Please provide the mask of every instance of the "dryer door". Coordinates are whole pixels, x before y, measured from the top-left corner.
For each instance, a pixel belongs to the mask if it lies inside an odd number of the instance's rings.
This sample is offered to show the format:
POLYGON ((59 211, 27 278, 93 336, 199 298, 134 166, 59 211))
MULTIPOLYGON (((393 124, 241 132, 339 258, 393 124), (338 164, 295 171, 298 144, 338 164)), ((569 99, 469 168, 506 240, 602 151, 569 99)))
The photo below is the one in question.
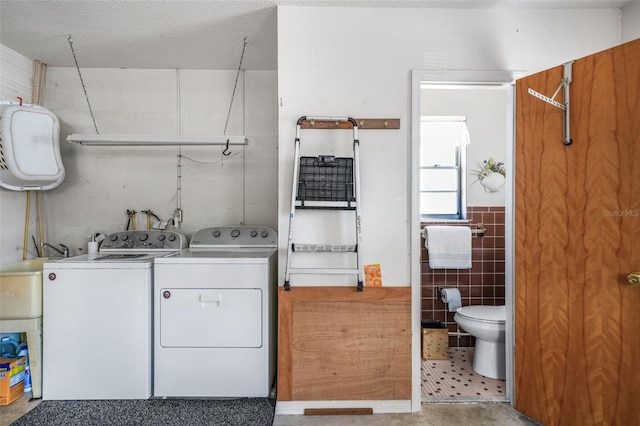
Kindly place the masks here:
POLYGON ((240 348, 257 348, 262 346, 262 289, 195 289, 163 288, 160 295, 160 347, 240 348))

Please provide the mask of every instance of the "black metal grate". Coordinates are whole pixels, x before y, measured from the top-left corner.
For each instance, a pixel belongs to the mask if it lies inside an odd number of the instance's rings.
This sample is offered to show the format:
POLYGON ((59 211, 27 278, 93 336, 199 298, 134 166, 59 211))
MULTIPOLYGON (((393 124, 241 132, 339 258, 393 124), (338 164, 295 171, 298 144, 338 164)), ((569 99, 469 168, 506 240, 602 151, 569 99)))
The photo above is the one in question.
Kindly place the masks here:
POLYGON ((300 161, 299 178, 297 200, 302 201, 335 201, 350 202, 355 201, 353 186, 353 158, 343 158, 331 156, 319 156, 317 157, 301 157, 300 161))

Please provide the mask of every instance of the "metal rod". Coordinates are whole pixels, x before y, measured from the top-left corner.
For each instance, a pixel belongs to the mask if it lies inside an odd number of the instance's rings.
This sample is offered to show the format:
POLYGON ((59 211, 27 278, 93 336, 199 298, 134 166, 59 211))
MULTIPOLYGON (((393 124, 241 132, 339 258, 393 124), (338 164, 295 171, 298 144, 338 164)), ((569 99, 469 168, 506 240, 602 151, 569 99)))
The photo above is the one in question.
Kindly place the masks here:
MULTIPOLYGON (((246 154, 246 146, 243 146, 241 153, 241 166, 242 188, 242 220, 241 225, 245 226, 246 222, 246 154)), ((246 135, 245 112, 246 108, 245 107, 246 95, 245 97, 246 89, 245 91, 246 83, 246 74, 245 70, 242 70, 242 107, 241 111, 242 133, 246 135)))
POLYGON ((227 135, 226 134, 229 121, 232 108, 238 81, 242 65, 244 55, 247 42, 247 37, 244 37, 242 50, 238 68, 233 89, 229 107, 226 120, 223 134, 227 135))
POLYGON ((97 126, 94 114, 92 110, 91 106, 87 92, 78 63, 75 51, 73 47, 73 44, 71 40, 71 35, 69 35, 68 40, 73 57, 80 80, 81 84, 87 103, 90 114, 95 128, 96 134, 99 134, 98 126, 97 126))
POLYGON ((565 109, 564 110, 564 144, 568 146, 572 144, 572 140, 570 134, 570 84, 572 80, 572 65, 574 61, 570 61, 563 65, 564 69, 564 76, 563 80, 564 86, 564 94, 563 92, 565 109))
POLYGON ((571 61, 563 64, 563 78, 560 85, 551 98, 550 98, 528 87, 528 93, 550 104, 555 106, 563 111, 563 142, 565 146, 571 145, 573 142, 570 135, 570 84, 572 80, 572 65, 574 61, 571 61), (558 102, 554 98, 562 87, 563 89, 563 103, 558 102))
POLYGON ((32 98, 31 103, 35 105, 37 102, 36 95, 37 91, 36 86, 37 88, 37 76, 39 64, 39 60, 34 60, 33 65, 32 87, 32 98))
POLYGON ((41 200, 42 198, 41 191, 36 191, 36 222, 38 227, 39 241, 44 241, 45 239, 44 231, 44 227, 42 215, 42 204, 41 200))
MULTIPOLYGON (((182 220, 181 195, 182 175, 182 155, 181 146, 178 146, 176 171, 177 175, 176 190, 176 208, 173 214, 173 225, 176 229, 180 228, 182 220)), ((176 85, 177 119, 177 134, 181 136, 181 100, 180 69, 176 69, 176 85)))
POLYGON ((45 80, 45 78, 46 64, 42 63, 40 63, 39 71, 38 86, 37 104, 41 106, 43 102, 42 100, 42 96, 45 80))
POLYGON ((30 199, 31 191, 26 190, 26 197, 25 220, 24 234, 23 251, 23 260, 26 260, 27 256, 27 245, 29 228, 30 212, 30 199))

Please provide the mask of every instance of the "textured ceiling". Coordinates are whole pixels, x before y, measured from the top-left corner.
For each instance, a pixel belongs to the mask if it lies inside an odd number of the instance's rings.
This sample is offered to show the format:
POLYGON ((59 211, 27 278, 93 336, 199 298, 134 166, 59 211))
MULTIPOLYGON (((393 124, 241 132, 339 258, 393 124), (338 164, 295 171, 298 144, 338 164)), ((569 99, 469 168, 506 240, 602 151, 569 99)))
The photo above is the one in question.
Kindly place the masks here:
POLYGON ((237 69, 245 36, 247 40, 243 69, 275 70, 277 66, 276 5, 290 5, 309 7, 339 6, 354 7, 455 8, 475 9, 482 8, 620 8, 631 1, 603 0, 586 1, 570 0, 506 0, 496 1, 474 0, 249 0, 178 0, 156 1, 126 0, 85 1, 63 0, 0 0, 0 43, 29 58, 39 60, 50 66, 75 66, 68 41, 70 35, 80 66, 84 68, 128 68, 237 69))

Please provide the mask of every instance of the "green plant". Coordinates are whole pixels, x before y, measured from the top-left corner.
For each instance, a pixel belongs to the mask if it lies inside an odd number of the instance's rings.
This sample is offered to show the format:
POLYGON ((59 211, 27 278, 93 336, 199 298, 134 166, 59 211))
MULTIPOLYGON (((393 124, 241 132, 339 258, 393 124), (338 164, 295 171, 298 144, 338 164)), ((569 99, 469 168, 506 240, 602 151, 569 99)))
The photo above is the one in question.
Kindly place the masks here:
POLYGON ((501 174, 506 177, 506 168, 504 162, 498 162, 492 157, 488 158, 490 159, 484 161, 480 166, 480 170, 475 170, 472 172, 477 178, 477 180, 481 180, 493 172, 501 174))

